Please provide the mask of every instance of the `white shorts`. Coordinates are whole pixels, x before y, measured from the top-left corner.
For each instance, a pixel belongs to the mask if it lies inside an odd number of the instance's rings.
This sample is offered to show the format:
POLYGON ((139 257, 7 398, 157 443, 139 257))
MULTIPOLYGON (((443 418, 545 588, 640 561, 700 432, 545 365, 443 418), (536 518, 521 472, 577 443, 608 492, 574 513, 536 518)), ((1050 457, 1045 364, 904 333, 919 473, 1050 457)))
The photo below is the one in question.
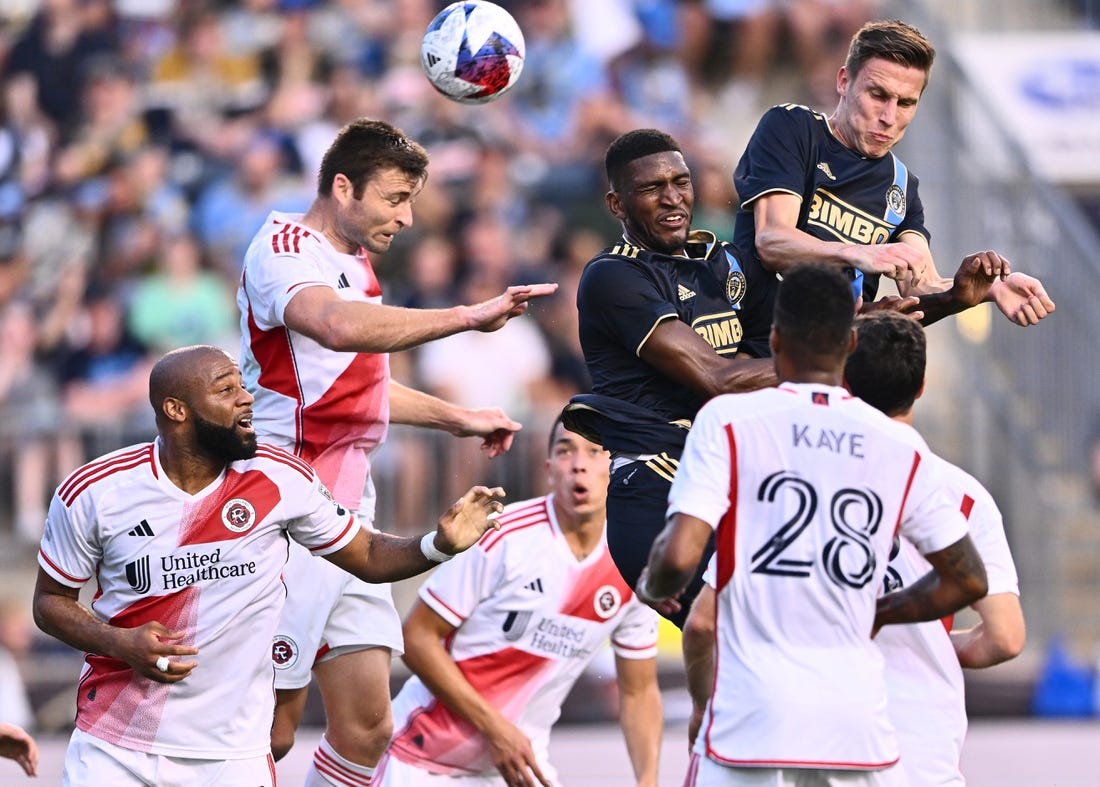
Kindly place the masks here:
POLYGON ((225 785, 248 785, 252 787, 275 787, 276 777, 274 761, 270 754, 243 759, 221 760, 195 759, 160 755, 123 748, 93 736, 77 728, 71 736, 64 763, 62 787, 150 787, 221 787, 225 785))
POLYGON ((827 769, 731 767, 720 765, 705 757, 693 753, 684 787, 908 787, 904 774, 897 766, 875 771, 863 771, 827 769))
POLYGON ((283 572, 287 595, 280 622, 272 646, 276 689, 298 689, 308 685, 313 664, 339 654, 377 647, 389 648, 396 656, 404 652, 401 621, 393 602, 391 585, 367 583, 349 574, 323 558, 313 556, 307 549, 291 541, 288 562, 283 572))
MULTIPOLYGON (((372 780, 373 787, 418 787, 436 785, 440 787, 507 787, 505 780, 498 772, 473 775, 453 775, 435 774, 404 762, 394 757, 387 751, 379 762, 372 780)), ((540 764, 540 770, 553 787, 561 787, 556 770, 543 760, 540 764)))

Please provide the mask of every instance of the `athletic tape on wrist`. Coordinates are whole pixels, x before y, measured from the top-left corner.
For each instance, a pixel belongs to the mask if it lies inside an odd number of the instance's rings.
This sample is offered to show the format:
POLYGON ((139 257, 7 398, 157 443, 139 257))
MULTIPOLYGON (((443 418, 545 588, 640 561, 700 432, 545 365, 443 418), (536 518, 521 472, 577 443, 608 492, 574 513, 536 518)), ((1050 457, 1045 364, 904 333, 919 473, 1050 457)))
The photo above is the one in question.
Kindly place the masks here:
POLYGON ((435 547, 434 542, 437 531, 432 531, 425 534, 420 541, 420 548, 424 556, 429 560, 438 563, 446 562, 455 556, 441 551, 435 547))

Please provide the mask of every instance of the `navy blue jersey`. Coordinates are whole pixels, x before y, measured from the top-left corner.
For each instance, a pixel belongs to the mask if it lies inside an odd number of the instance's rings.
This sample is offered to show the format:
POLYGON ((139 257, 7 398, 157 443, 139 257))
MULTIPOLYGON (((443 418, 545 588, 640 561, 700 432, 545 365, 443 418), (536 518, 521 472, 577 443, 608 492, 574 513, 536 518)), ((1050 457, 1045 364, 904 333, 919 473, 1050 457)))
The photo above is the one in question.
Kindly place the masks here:
POLYGON ((679 449, 705 397, 677 380, 669 379, 638 357, 640 350, 659 322, 676 318, 693 328, 720 356, 732 358, 740 352, 753 357, 769 356, 768 339, 771 324, 770 297, 763 289, 774 284, 774 276, 747 276, 742 264, 743 253, 731 244, 717 241, 713 233, 697 230, 689 234, 686 257, 663 254, 622 242, 601 252, 586 266, 578 286, 579 335, 595 396, 575 398, 572 411, 566 424, 611 450, 644 453, 679 449))
MULTIPOLYGON (((842 144, 832 133, 825 115, 800 105, 784 104, 770 108, 762 117, 736 168, 733 181, 742 204, 736 219, 734 240, 740 248, 752 251, 745 264, 754 268, 760 264, 755 248, 755 226, 751 202, 767 193, 788 192, 802 199, 797 228, 821 240, 870 245, 895 241, 907 231, 930 237, 924 225, 924 213, 918 192, 918 180, 892 152, 878 159, 865 158, 842 144)), ((879 275, 865 276, 862 289, 865 300, 872 301, 877 293, 879 275)))

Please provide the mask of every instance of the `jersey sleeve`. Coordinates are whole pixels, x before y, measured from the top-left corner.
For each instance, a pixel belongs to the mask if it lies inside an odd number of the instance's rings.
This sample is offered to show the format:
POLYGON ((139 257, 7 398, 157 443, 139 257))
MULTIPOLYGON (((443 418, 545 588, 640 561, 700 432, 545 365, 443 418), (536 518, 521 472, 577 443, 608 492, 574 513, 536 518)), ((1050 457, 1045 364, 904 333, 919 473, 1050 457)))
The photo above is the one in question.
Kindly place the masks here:
POLYGON ((803 126, 812 118, 812 113, 805 108, 792 105, 781 105, 772 108, 763 115, 750 139, 734 173, 734 184, 743 209, 759 197, 770 192, 782 191, 804 198, 806 183, 806 164, 810 156, 810 135, 803 126))
POLYGON ((676 308, 660 291, 656 285, 641 269, 624 259, 613 257, 601 257, 589 264, 581 277, 577 296, 579 319, 598 331, 613 338, 636 355, 649 337, 658 323, 666 319, 678 317, 676 308))
POLYGON ((659 617, 655 610, 642 604, 635 596, 627 604, 622 617, 611 634, 611 645, 616 655, 628 659, 642 659, 655 658, 657 654, 657 646, 659 617))
POLYGON ((915 455, 918 459, 900 523, 901 534, 912 542, 923 555, 941 550, 953 544, 967 534, 967 523, 960 508, 957 496, 952 494, 942 469, 937 463, 922 451, 917 451, 915 455))
MULTIPOLYGON (((491 593, 496 561, 478 545, 436 568, 419 590, 419 597, 425 604, 457 629, 491 593)), ((493 554, 504 551, 498 548, 493 554)))
POLYGON ((671 517, 678 512, 695 517, 716 528, 729 507, 729 490, 732 458, 730 448, 730 439, 720 418, 719 408, 715 406, 732 395, 724 395, 711 400, 700 411, 689 432, 683 454, 669 493, 667 516, 671 517))
POLYGON ((39 565, 56 581, 69 587, 79 588, 91 579, 102 556, 102 546, 97 532, 94 501, 89 493, 76 498, 71 506, 66 506, 56 493, 51 502, 39 553, 39 565))
POLYGON ((970 534, 986 568, 989 595, 1004 593, 1019 595, 1018 577, 1005 532, 1002 516, 994 500, 983 488, 983 494, 976 493, 968 521, 970 534))
POLYGON ((286 307, 294 296, 307 287, 314 286, 329 286, 317 264, 308 255, 272 254, 263 259, 261 264, 251 264, 245 268, 243 281, 252 317, 261 329, 268 330, 285 324, 284 315, 286 307))
POLYGON ((335 502, 315 473, 310 481, 288 491, 292 500, 300 500, 300 508, 296 516, 288 520, 288 530, 292 538, 316 556, 323 556, 338 551, 348 545, 359 532, 360 525, 356 516, 349 510, 335 502))
POLYGON ((931 235, 925 225, 925 218, 923 204, 919 195, 919 179, 910 172, 910 181, 906 196, 906 214, 901 224, 895 230, 892 236, 896 239, 906 233, 912 232, 922 235, 926 240, 931 241, 931 235))

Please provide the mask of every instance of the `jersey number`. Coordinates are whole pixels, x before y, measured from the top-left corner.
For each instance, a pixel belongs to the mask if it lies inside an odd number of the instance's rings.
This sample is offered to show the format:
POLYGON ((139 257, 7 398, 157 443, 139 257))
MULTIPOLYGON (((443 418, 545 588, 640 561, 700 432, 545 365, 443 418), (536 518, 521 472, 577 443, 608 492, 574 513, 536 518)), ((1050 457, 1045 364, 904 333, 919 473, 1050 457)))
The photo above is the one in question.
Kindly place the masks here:
MULTIPOLYGON (((864 587, 872 578, 877 560, 871 545, 871 538, 879 528, 883 512, 881 500, 872 490, 843 488, 833 494, 829 506, 829 517, 836 534, 825 543, 821 557, 825 574, 836 584, 856 589, 864 587)), ((808 577, 815 561, 794 559, 783 555, 805 530, 817 513, 818 493, 806 480, 785 471, 780 471, 767 477, 758 491, 757 499, 762 502, 774 502, 781 491, 788 491, 796 496, 797 506, 791 517, 752 555, 751 570, 755 573, 781 576, 808 577)))

